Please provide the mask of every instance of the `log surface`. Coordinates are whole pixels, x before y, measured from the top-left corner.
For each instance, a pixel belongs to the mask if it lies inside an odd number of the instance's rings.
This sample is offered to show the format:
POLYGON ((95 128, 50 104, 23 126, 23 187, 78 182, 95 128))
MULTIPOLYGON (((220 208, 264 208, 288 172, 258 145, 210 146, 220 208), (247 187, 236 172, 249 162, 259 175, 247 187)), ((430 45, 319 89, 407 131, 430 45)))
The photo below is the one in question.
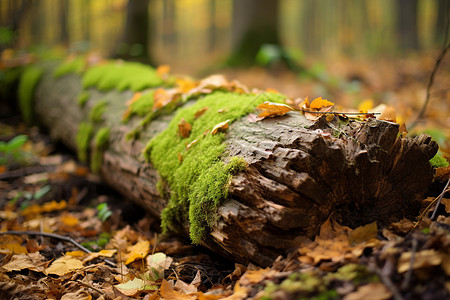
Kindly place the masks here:
MULTIPOLYGON (((226 142, 227 148, 225 160, 237 155, 243 157, 249 165, 246 171, 233 176, 229 186, 229 197, 219 209, 217 221, 204 241, 204 245, 239 262, 251 262, 261 265, 270 265, 275 258, 300 245, 305 239, 312 238, 318 233, 320 226, 330 215, 341 224, 354 227, 376 221, 380 225, 386 225, 404 217, 417 215, 423 194, 432 180, 432 169, 428 161, 435 155, 438 146, 429 136, 423 135, 413 138, 398 138, 398 124, 377 120, 343 123, 336 119, 329 123, 323 118, 312 123, 299 113, 291 112, 282 117, 270 118, 256 122, 244 118, 232 124, 228 130, 226 142)), ((158 117, 146 127, 140 138, 132 142, 126 140, 125 135, 137 126, 139 120, 133 117, 127 125, 121 123, 122 115, 126 108, 125 102, 133 96, 131 91, 102 93, 94 89, 89 90, 91 96, 85 108, 80 108, 76 100, 82 89, 80 77, 69 75, 54 79, 49 71, 44 74, 35 92, 34 110, 40 122, 48 128, 53 138, 59 139, 76 151, 75 138, 79 124, 86 116, 95 103, 101 100, 108 101, 104 122, 111 130, 109 148, 104 152, 101 175, 108 184, 156 216, 160 214, 169 201, 159 194, 156 185, 160 178, 157 172, 150 163, 144 161, 141 152, 147 141, 166 128, 171 119, 171 115, 158 117)), ((189 224, 182 224, 187 232, 189 224)))

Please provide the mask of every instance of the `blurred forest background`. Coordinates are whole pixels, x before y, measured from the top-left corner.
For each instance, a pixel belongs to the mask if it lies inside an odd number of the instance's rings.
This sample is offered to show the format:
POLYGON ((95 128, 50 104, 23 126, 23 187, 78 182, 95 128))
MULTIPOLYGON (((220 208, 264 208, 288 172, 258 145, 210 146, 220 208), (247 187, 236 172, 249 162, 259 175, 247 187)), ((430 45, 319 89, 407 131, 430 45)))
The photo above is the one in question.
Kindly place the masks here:
MULTIPOLYGON (((373 99, 375 103, 388 102, 406 119, 422 106, 427 83, 435 62, 444 42, 449 18, 450 2, 446 0, 213 0, 0 0, 0 50, 13 49, 25 52, 35 52, 59 49, 63 53, 77 53, 96 52, 103 56, 144 62, 155 66, 168 63, 172 72, 200 77, 216 72, 224 73, 227 77, 240 80, 251 87, 274 88, 290 96, 330 97, 343 106, 354 107, 364 99, 373 99)), ((441 66, 434 87, 441 92, 432 95, 442 100, 448 99, 449 59, 441 66)), ((2 51, 2 59, 7 59, 11 51, 2 51)), ((444 100, 443 109, 448 110, 444 100)))
MULTIPOLYGON (((406 51, 427 50, 440 48, 445 31, 445 16, 449 14, 448 0, 338 0, 135 0, 2 0, 0 7, 1 30, 0 41, 2 48, 9 47, 19 48, 63 46, 73 52, 98 51, 104 55, 140 58, 154 64, 169 64, 176 70, 187 70, 192 73, 223 61, 235 64, 265 63, 264 57, 256 61, 252 60, 261 46, 267 44, 283 46, 283 50, 293 59, 298 61, 332 55, 368 56, 381 55, 401 55, 406 51)), ((277 48, 266 48, 266 56, 280 55, 277 48)))

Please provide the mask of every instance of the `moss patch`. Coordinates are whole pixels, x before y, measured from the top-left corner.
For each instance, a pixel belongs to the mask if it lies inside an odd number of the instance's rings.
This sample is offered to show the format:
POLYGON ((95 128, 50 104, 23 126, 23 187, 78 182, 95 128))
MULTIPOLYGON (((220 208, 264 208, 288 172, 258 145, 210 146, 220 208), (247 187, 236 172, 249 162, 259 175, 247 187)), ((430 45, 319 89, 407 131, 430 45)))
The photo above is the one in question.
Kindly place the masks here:
POLYGON ((431 159, 430 158, 430 163, 433 167, 437 168, 442 167, 447 167, 449 166, 449 162, 442 156, 438 153, 431 159))
POLYGON ((103 114, 106 108, 107 104, 108 104, 106 100, 103 100, 99 102, 93 107, 89 113, 89 120, 94 123, 97 123, 102 121, 103 119, 103 114))
POLYGON ((121 91, 128 89, 135 91, 140 91, 144 89, 163 85, 163 80, 158 75, 154 68, 142 64, 129 62, 118 62, 110 62, 104 65, 92 67, 84 74, 82 82, 84 88, 95 87, 102 91, 108 91, 114 89, 121 91))
MULTIPOLYGON (((169 184, 171 193, 169 203, 162 213, 162 225, 164 230, 177 230, 177 224, 181 224, 186 221, 190 221, 190 235, 193 242, 198 244, 214 220, 215 210, 226 197, 226 185, 233 170, 242 170, 243 160, 233 159, 226 166, 220 159, 225 149, 225 133, 220 133, 213 135, 204 132, 211 129, 217 124, 227 120, 231 123, 253 111, 257 105, 268 99, 253 95, 239 94, 223 92, 215 92, 200 99, 192 105, 178 110, 167 129, 149 142, 144 151, 146 158, 153 163, 164 181, 169 184), (178 124, 183 117, 193 127, 189 137, 184 139, 178 135, 178 124), (205 107, 210 108, 196 120, 195 113, 205 107), (197 143, 188 150, 186 145, 197 139, 197 143)), ((271 97, 272 101, 276 100, 276 96, 271 97)))
POLYGON ((101 127, 97 132, 94 139, 94 148, 92 153, 91 164, 91 168, 93 172, 98 173, 100 170, 102 163, 103 153, 106 149, 108 145, 109 142, 110 130, 108 127, 101 127))
POLYGON ((77 133, 76 138, 77 151, 78 159, 83 162, 87 162, 89 145, 93 132, 93 126, 91 123, 85 122, 81 122, 79 125, 77 133))
POLYGON ((31 124, 33 123, 33 98, 35 89, 40 79, 43 74, 43 69, 37 66, 31 65, 26 68, 22 74, 20 80, 19 84, 18 93, 19 103, 23 118, 26 123, 31 124))
POLYGON ((87 102, 88 101, 90 96, 89 92, 85 91, 84 91, 80 94, 79 95, 77 99, 77 102, 80 107, 84 107, 87 102))
POLYGON ((85 67, 85 60, 83 56, 79 56, 69 61, 64 62, 61 64, 54 70, 53 75, 54 78, 58 78, 70 73, 81 74, 83 71, 85 67))

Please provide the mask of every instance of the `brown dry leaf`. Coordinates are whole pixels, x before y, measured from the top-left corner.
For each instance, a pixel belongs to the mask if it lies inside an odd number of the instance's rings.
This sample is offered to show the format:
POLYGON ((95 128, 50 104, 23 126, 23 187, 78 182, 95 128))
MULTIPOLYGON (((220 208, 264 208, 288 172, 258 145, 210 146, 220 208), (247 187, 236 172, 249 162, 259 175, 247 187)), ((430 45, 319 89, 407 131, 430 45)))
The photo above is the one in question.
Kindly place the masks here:
POLYGON ((22 244, 22 240, 20 237, 16 236, 12 236, 8 235, 10 236, 2 236, 0 240, 0 249, 3 249, 11 251, 12 253, 19 254, 27 254, 27 250, 24 246, 20 245, 22 244))
POLYGON ((228 86, 229 90, 236 93, 245 94, 249 94, 250 92, 249 88, 237 80, 234 80, 228 84, 228 86))
POLYGON ((198 83, 197 81, 192 80, 188 78, 184 79, 176 79, 176 86, 179 92, 183 94, 185 94, 196 87, 197 87, 198 83))
POLYGON ((153 107, 153 111, 155 111, 164 107, 170 103, 176 102, 180 97, 180 93, 178 89, 174 88, 172 89, 166 90, 162 88, 159 88, 154 91, 153 98, 154 102, 153 107))
POLYGON ((234 287, 232 295, 222 299, 227 300, 239 300, 246 299, 248 295, 248 289, 247 287, 243 287, 237 282, 234 287))
POLYGON ((111 250, 102 250, 98 252, 96 252, 90 253, 87 257, 83 259, 83 263, 90 261, 98 257, 111 257, 118 251, 115 249, 111 250))
POLYGON ((386 105, 387 104, 381 104, 373 108, 373 112, 377 112, 382 114, 377 115, 377 119, 382 120, 393 122, 396 122, 396 112, 394 107, 386 105))
POLYGON ((50 266, 51 267, 46 268, 44 272, 46 275, 53 274, 60 276, 67 274, 82 268, 84 267, 82 262, 81 261, 70 256, 63 256, 54 261, 50 266))
POLYGON ((392 296, 391 292, 387 289, 385 285, 379 282, 369 283, 369 284, 358 287, 357 291, 351 293, 345 296, 342 300, 358 300, 362 299, 367 300, 379 300, 390 299, 392 296))
POLYGON ((218 132, 222 132, 226 131, 229 127, 229 121, 231 120, 227 120, 225 121, 224 121, 215 125, 212 130, 211 133, 213 135, 217 134, 218 132))
POLYGON ((70 214, 65 214, 61 217, 61 221, 64 225, 69 226, 71 227, 79 224, 79 219, 70 214))
POLYGON ((164 299, 169 300, 192 300, 196 299, 196 295, 188 295, 175 291, 168 281, 164 280, 163 280, 161 285, 160 292, 161 295, 164 299))
POLYGON ((351 232, 349 236, 349 240, 351 244, 358 244, 376 238, 378 229, 377 227, 377 223, 376 222, 372 222, 372 223, 362 226, 359 227, 355 229, 351 232))
POLYGON ((44 268, 42 265, 45 258, 37 252, 32 254, 27 255, 25 254, 21 254, 13 255, 10 261, 6 264, 1 267, 8 271, 20 271, 24 269, 27 269, 38 272, 44 272, 44 268))
POLYGON ((141 241, 134 245, 127 248, 128 252, 127 256, 126 254, 126 259, 125 264, 128 264, 138 259, 142 259, 143 258, 149 253, 150 249, 150 245, 149 241, 145 240, 141 241))
POLYGON ((142 94, 139 92, 135 92, 137 93, 134 93, 132 98, 126 101, 126 105, 129 106, 140 98, 141 98, 142 94))
POLYGON ((443 259, 442 254, 433 249, 426 249, 428 250, 423 250, 415 253, 414 258, 413 264, 411 267, 411 258, 412 252, 406 252, 402 253, 398 261, 397 271, 400 273, 403 273, 409 270, 410 266, 413 270, 427 267, 440 265, 443 259))
POLYGON ((187 145, 186 146, 186 151, 187 151, 199 141, 197 140, 193 140, 192 142, 187 145))
POLYGON ((243 275, 239 281, 241 283, 245 285, 256 283, 258 283, 265 279, 270 272, 272 272, 271 268, 268 267, 264 269, 251 270, 247 270, 243 275))
POLYGON ((197 287, 191 284, 188 284, 181 280, 177 280, 174 286, 174 289, 183 294, 188 294, 186 295, 193 294, 194 294, 198 292, 197 287))
POLYGON ((212 75, 200 81, 198 85, 194 88, 190 89, 189 91, 185 93, 186 96, 199 95, 197 94, 209 93, 220 88, 229 89, 229 84, 225 77, 223 75, 215 74, 217 75, 212 75))
POLYGON ((258 116, 258 118, 263 119, 267 117, 271 117, 282 116, 286 114, 288 112, 293 110, 293 108, 288 105, 266 101, 266 102, 263 103, 257 106, 258 109, 262 111, 258 116))
POLYGON ((441 167, 436 169, 436 171, 435 176, 442 181, 447 181, 450 177, 450 165, 446 167, 441 167))
POLYGON ((61 300, 90 300, 92 299, 92 295, 82 288, 83 289, 77 290, 79 291, 64 294, 60 299, 61 300))
POLYGON ((209 108, 210 107, 204 107, 202 108, 195 113, 194 117, 197 119, 205 113, 209 108))
POLYGON ((183 138, 188 138, 192 129, 192 125, 187 122, 183 117, 178 124, 178 134, 183 138))
POLYGON ((442 198, 441 201, 442 204, 444 205, 446 213, 450 213, 450 199, 448 198, 442 198))

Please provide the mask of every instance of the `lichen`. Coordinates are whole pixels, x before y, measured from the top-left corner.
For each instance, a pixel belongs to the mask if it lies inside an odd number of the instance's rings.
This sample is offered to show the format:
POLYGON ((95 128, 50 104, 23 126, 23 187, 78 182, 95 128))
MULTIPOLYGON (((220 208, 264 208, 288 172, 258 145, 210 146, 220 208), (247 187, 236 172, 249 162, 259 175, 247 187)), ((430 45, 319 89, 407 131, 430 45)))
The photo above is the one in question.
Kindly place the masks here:
POLYGON ((101 91, 107 91, 115 89, 121 91, 128 89, 135 91, 140 91, 144 89, 163 85, 163 80, 158 75, 155 69, 149 66, 137 63, 116 61, 93 67, 86 71, 83 77, 82 82, 84 88, 95 87, 101 91))
POLYGON ((431 159, 430 160, 430 164, 435 168, 437 168, 444 167, 444 168, 449 166, 449 162, 441 155, 438 153, 431 159))
POLYGON ((89 92, 85 91, 83 91, 78 95, 77 102, 80 107, 84 107, 88 100, 89 100, 90 94, 89 92))
POLYGON ((53 75, 54 78, 59 78, 65 75, 70 73, 81 74, 83 71, 85 67, 85 60, 83 56, 79 56, 72 59, 61 64, 54 70, 53 75))
POLYGON ((103 157, 103 153, 106 149, 108 145, 109 142, 110 130, 108 127, 101 127, 97 132, 94 139, 94 146, 91 159, 91 168, 94 173, 98 173, 100 170, 102 163, 103 157))
MULTIPOLYGON (((164 231, 177 230, 177 226, 186 221, 190 221, 190 235, 193 243, 199 243, 213 221, 216 209, 226 197, 226 185, 232 173, 243 168, 243 160, 233 159, 227 164, 223 164, 221 158, 225 150, 225 132, 214 135, 204 132, 210 130, 217 124, 226 120, 230 120, 229 124, 253 111, 255 107, 267 99, 253 95, 222 92, 218 91, 199 99, 193 105, 179 109, 167 128, 148 143, 144 151, 144 155, 156 168, 161 176, 170 186, 170 198, 169 203, 162 213, 162 224, 164 231), (193 126, 189 137, 184 139, 177 135, 178 125, 182 117, 193 126), (206 106, 210 108, 196 120, 195 113, 206 106), (198 140, 196 144, 187 150, 186 145, 194 141, 198 140)), ((270 100, 274 100, 278 96, 273 95, 270 100)))
POLYGON ((89 122, 81 122, 79 125, 77 133, 76 138, 77 151, 78 159, 83 162, 87 162, 89 145, 93 132, 93 125, 89 122))
POLYGON ((39 67, 34 65, 30 65, 24 70, 21 76, 19 84, 18 93, 19 103, 22 114, 24 121, 28 124, 33 124, 33 98, 36 87, 39 81, 43 74, 43 69, 39 67))
POLYGON ((102 121, 103 119, 103 114, 106 108, 107 104, 108 104, 106 100, 102 100, 95 104, 94 108, 93 106, 89 113, 89 120, 94 123, 97 123, 102 121))

